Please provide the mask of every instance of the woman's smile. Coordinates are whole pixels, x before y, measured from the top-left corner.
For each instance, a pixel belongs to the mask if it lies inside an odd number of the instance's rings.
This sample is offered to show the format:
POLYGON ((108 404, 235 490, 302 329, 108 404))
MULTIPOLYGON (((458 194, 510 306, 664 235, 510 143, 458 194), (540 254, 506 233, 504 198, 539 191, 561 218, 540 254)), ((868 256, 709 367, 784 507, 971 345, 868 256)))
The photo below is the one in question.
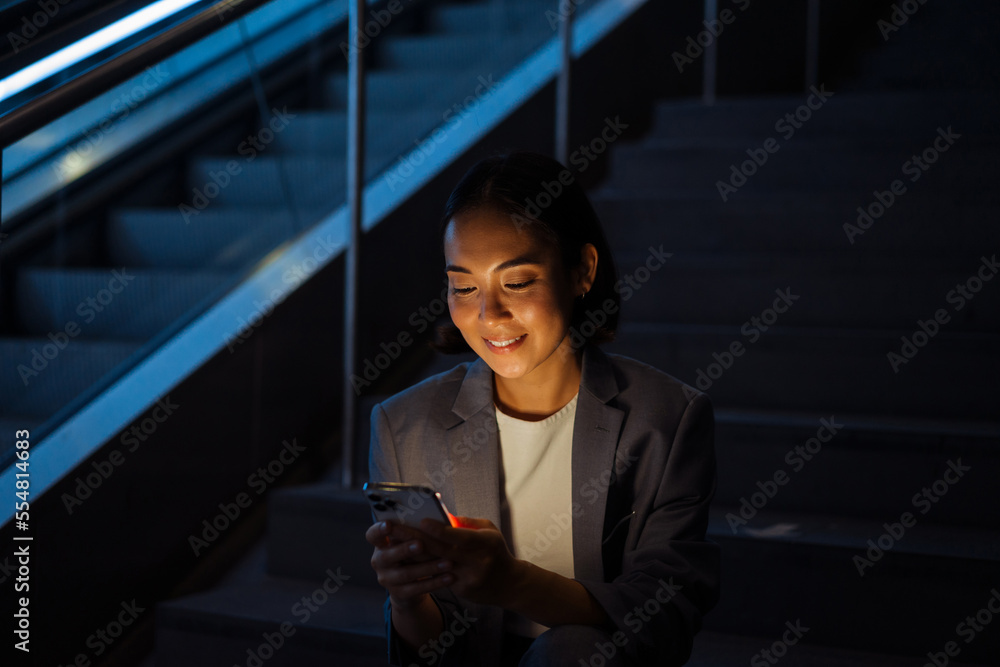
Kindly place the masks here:
POLYGON ((514 338, 483 338, 491 352, 497 354, 508 354, 519 348, 528 334, 522 334, 514 338))

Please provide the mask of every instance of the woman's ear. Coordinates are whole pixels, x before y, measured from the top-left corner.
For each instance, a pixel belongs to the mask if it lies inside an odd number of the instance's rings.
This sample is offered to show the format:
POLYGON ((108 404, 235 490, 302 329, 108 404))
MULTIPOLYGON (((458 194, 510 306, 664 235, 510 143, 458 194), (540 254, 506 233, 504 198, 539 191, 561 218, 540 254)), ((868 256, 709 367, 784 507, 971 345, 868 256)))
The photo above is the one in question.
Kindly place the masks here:
POLYGON ((590 291, 595 281, 598 261, 598 255, 596 247, 590 243, 582 245, 580 263, 577 269, 576 282, 577 295, 584 294, 590 291))

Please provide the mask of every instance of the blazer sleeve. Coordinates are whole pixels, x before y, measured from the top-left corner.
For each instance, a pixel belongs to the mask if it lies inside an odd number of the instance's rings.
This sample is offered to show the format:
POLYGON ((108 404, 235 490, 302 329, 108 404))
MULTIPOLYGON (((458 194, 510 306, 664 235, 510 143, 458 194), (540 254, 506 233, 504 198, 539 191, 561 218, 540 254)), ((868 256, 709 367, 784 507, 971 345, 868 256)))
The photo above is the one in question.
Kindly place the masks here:
POLYGON ((636 490, 636 498, 646 499, 646 507, 635 507, 638 537, 624 553, 621 574, 612 581, 580 581, 608 613, 628 656, 644 664, 682 665, 690 656, 694 635, 700 630, 703 617, 718 601, 720 560, 718 545, 706 540, 710 503, 715 493, 714 416, 708 396, 698 393, 688 402, 674 434, 665 461, 639 461, 637 465, 652 464, 662 467, 662 474, 649 477, 657 480, 655 489, 636 490))
MULTIPOLYGON (((415 664, 425 664, 429 662, 444 667, 460 666, 464 664, 463 658, 469 651, 470 636, 457 633, 449 633, 448 641, 422 646, 415 652, 406 645, 394 630, 391 618, 391 600, 387 593, 384 605, 385 630, 388 643, 388 664, 393 667, 405 667, 415 664), (443 647, 446 642, 449 648, 443 647)), ((386 413, 381 404, 375 404, 371 414, 371 428, 369 458, 369 479, 373 482, 403 482, 396 454, 394 440, 386 413)), ((468 616, 456 599, 432 593, 431 597, 435 601, 447 627, 449 620, 468 616)))

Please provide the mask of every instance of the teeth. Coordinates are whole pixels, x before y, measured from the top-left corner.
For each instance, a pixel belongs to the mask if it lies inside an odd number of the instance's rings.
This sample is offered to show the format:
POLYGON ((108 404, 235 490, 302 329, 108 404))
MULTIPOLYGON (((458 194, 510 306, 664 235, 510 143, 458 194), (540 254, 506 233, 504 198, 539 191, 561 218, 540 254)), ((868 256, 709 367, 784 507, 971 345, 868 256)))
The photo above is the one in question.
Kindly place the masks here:
POLYGON ((524 335, 502 342, 498 342, 490 341, 491 344, 496 347, 506 347, 520 339, 524 335))

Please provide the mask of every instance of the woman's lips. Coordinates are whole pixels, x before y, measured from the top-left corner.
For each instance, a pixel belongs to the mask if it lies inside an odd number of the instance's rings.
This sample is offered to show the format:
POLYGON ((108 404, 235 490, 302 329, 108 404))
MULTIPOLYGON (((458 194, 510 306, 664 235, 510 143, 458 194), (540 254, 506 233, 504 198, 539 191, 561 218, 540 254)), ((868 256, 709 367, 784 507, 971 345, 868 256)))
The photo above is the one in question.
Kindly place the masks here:
POLYGON ((482 338, 486 343, 488 349, 497 354, 503 354, 512 352, 522 345, 527 334, 523 334, 515 338, 511 338, 494 341, 486 338, 482 338))

